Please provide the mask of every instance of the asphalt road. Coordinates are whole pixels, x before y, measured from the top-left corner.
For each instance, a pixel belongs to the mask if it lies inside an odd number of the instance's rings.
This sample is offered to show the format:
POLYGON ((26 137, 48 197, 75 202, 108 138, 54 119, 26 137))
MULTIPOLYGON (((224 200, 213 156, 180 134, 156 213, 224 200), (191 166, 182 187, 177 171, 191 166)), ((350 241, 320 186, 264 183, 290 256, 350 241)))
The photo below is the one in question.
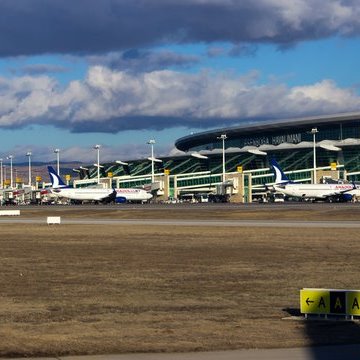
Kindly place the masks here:
MULTIPOLYGON (((297 227, 326 228, 360 228, 360 221, 313 221, 275 220, 184 220, 180 219, 162 220, 153 219, 149 220, 145 219, 108 219, 92 218, 91 220, 85 219, 61 219, 61 225, 77 224, 90 225, 90 224, 103 225, 121 225, 174 226, 194 226, 217 227, 264 227, 287 228, 297 227)), ((46 217, 37 217, 30 219, 25 219, 16 216, 0 218, 0 223, 21 224, 46 224, 47 222, 46 217)))
POLYGON ((342 346, 330 346, 306 348, 279 349, 251 350, 242 350, 192 353, 173 353, 141 354, 143 353, 135 354, 107 355, 83 356, 76 356, 45 358, 41 358, 41 360, 127 360, 266 360, 346 360, 358 360, 360 357, 360 345, 344 345, 342 346))
POLYGON ((77 208, 85 210, 97 208, 98 211, 111 209, 124 210, 133 209, 137 210, 144 209, 149 209, 153 210, 166 208, 173 209, 182 210, 202 208, 217 210, 222 209, 233 209, 262 210, 266 211, 274 209, 282 210, 285 209, 316 209, 335 209, 356 208, 360 208, 360 203, 336 203, 318 202, 314 203, 308 202, 257 203, 248 203, 192 203, 170 204, 151 203, 147 204, 101 204, 95 205, 91 204, 75 205, 44 205, 0 206, 0 210, 9 209, 27 209, 31 210, 38 209, 53 208, 58 209, 77 208))

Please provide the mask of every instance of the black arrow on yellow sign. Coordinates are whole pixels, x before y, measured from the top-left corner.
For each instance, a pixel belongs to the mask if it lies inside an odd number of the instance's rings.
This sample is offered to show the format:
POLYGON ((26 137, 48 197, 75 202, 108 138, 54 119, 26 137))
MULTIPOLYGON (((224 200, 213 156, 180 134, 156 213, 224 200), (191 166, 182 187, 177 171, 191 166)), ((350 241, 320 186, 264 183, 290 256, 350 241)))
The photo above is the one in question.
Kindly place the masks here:
POLYGON ((311 303, 314 303, 314 301, 312 301, 308 298, 306 299, 306 303, 309 307, 311 303))

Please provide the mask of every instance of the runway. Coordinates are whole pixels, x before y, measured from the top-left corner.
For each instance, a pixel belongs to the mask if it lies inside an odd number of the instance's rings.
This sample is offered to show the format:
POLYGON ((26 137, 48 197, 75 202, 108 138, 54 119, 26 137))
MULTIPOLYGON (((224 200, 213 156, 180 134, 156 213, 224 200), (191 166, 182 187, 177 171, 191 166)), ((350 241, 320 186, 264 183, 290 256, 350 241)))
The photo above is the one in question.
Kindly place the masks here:
MULTIPOLYGON (((133 225, 156 226, 175 226, 204 227, 248 227, 257 228, 261 227, 282 228, 302 227, 315 228, 360 228, 360 221, 305 221, 283 220, 195 220, 173 219, 167 219, 163 220, 157 219, 108 219, 94 218, 90 219, 81 218, 77 219, 61 219, 61 225, 110 225, 133 225)), ((9 217, 0 219, 0 224, 46 224, 46 217, 41 216, 30 219, 25 219, 18 217, 9 217)))
MULTIPOLYGON (((261 350, 257 349, 207 352, 181 353, 140 353, 113 355, 74 356, 41 358, 36 360, 126 360, 290 360, 338 360, 342 359, 351 360, 358 360, 360 352, 360 345, 344 345, 340 346, 306 347, 302 348, 280 349, 267 349, 261 350)), ((35 360, 37 358, 27 358, 35 360)))
POLYGON ((351 208, 356 209, 360 208, 360 203, 336 203, 318 202, 314 203, 308 202, 258 203, 256 201, 252 203, 189 203, 167 204, 158 203, 138 204, 133 203, 117 204, 101 204, 65 205, 30 205, 0 206, 0 210, 9 209, 34 210, 54 209, 58 210, 75 209, 85 210, 94 209, 98 211, 109 210, 146 210, 146 209, 154 211, 164 209, 184 211, 191 209, 225 210, 240 210, 238 209, 262 211, 281 210, 287 209, 288 210, 307 210, 328 209, 339 210, 351 208))
POLYGON ((314 204, 303 202, 299 203, 249 204, 233 204, 229 203, 221 204, 206 203, 202 204, 150 204, 96 205, 65 205, 1 207, 0 210, 20 210, 22 216, 0 216, 0 224, 46 224, 47 216, 61 216, 61 225, 106 225, 110 226, 118 225, 169 226, 204 227, 213 227, 290 228, 294 227, 321 228, 360 228, 360 206, 356 203, 339 203, 335 204, 323 203, 314 204))

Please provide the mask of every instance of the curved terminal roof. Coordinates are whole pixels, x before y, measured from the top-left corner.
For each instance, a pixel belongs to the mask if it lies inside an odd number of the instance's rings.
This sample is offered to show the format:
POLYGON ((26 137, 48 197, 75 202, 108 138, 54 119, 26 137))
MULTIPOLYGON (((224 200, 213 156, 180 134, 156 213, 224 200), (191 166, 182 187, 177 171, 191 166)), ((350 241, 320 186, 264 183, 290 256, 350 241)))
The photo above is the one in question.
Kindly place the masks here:
POLYGON ((317 116, 301 118, 265 121, 249 122, 238 126, 211 130, 186 136, 179 139, 175 142, 176 148, 182 151, 187 151, 194 147, 204 145, 214 141, 218 137, 222 134, 226 134, 230 138, 255 135, 274 132, 281 130, 284 131, 288 130, 301 129, 309 130, 313 127, 320 127, 328 125, 343 124, 349 124, 360 121, 360 112, 350 113, 322 116, 317 116))

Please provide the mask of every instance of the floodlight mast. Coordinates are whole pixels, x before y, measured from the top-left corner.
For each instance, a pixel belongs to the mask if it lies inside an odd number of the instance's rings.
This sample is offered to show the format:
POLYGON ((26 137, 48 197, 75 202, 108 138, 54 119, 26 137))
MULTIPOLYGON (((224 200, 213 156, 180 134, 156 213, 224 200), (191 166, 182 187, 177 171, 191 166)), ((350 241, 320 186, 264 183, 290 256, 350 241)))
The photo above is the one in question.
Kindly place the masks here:
POLYGON ((156 143, 154 139, 150 139, 147 143, 148 144, 151 146, 151 182, 154 183, 154 144, 156 143))
POLYGON ((310 132, 313 136, 313 183, 316 184, 317 182, 316 167, 316 134, 319 132, 317 128, 312 128, 311 132, 310 132))
POLYGON ((97 182, 99 185, 100 181, 100 149, 101 145, 97 144, 93 148, 97 150, 97 182))
POLYGON ((59 160, 60 154, 59 156, 60 152, 60 149, 58 148, 57 147, 54 151, 55 155, 56 153, 57 163, 57 173, 60 177, 60 158, 59 160))
POLYGON ((30 151, 26 153, 26 155, 28 158, 28 180, 29 178, 28 183, 31 188, 31 160, 32 152, 30 151))
POLYGON ((13 155, 8 155, 7 158, 8 159, 10 160, 10 186, 12 190, 13 188, 13 155))
POLYGON ((227 135, 225 134, 220 135, 222 136, 217 137, 217 139, 222 140, 222 180, 224 183, 226 178, 225 163, 225 140, 227 139, 227 135))
POLYGON ((4 183, 3 168, 3 158, 0 158, 0 179, 1 185, 0 183, 0 188, 3 189, 4 183))

